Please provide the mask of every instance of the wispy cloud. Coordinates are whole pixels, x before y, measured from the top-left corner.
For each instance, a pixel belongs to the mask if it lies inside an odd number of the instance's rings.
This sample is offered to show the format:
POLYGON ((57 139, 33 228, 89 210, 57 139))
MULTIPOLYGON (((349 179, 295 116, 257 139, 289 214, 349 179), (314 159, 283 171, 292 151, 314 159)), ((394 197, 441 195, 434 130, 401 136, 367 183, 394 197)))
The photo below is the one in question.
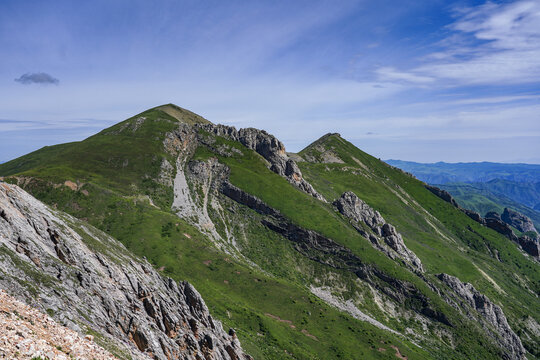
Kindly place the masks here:
POLYGON ((376 70, 379 80, 384 81, 402 81, 411 83, 424 84, 432 82, 436 79, 429 76, 424 76, 415 74, 411 72, 399 71, 392 67, 381 67, 376 70))
POLYGON ((34 84, 42 84, 47 85, 51 84, 58 85, 60 81, 49 74, 42 72, 37 73, 26 73, 13 80, 25 85, 34 84))
POLYGON ((448 102, 446 104, 463 105, 489 104, 500 104, 513 102, 533 100, 537 100, 540 101, 540 95, 518 95, 516 96, 504 96, 484 97, 478 98, 464 99, 448 102))
MULTIPOLYGON (((405 70, 393 70, 397 75, 395 79, 418 83, 417 79, 426 79, 431 78, 448 82, 452 85, 491 85, 524 84, 540 81, 540 21, 540 2, 526 0, 508 4, 499 4, 489 3, 477 7, 455 9, 455 21, 446 28, 452 32, 447 37, 435 44, 439 49, 423 57, 422 63, 418 66, 405 70)), ((385 74, 384 67, 376 72, 379 77, 385 74)))

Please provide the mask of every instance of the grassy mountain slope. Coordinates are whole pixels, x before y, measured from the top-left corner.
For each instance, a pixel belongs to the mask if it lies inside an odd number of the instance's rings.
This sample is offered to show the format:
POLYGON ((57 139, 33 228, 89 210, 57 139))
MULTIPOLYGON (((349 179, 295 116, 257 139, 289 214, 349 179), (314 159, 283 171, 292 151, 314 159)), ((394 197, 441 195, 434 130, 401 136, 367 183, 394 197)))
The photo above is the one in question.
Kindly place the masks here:
MULTIPOLYGON (((306 178, 329 199, 335 198, 345 190, 353 190, 371 206, 375 208, 403 234, 406 243, 420 258, 429 271, 435 273, 444 272, 457 276, 463 281, 470 282, 487 295, 501 302, 506 313, 512 313, 514 321, 538 313, 539 303, 535 294, 538 290, 539 278, 538 266, 523 257, 516 246, 498 234, 481 226, 447 203, 429 193, 421 182, 361 151, 338 135, 327 135, 304 149, 298 154, 309 161, 299 163, 306 178), (330 163, 323 161, 329 151, 343 162, 330 163), (532 293, 522 287, 522 279, 529 279, 534 287, 532 293), (492 255, 494 250, 498 250, 502 263, 495 259, 492 255)), ((518 322, 512 325, 519 327, 518 322)))
MULTIPOLYGON (((159 107, 142 113, 103 131, 81 142, 48 147, 2 165, 1 176, 12 176, 6 181, 17 182, 40 199, 80 218, 115 236, 135 253, 145 257, 169 277, 191 281, 204 297, 213 314, 227 325, 236 328, 246 351, 258 358, 354 358, 359 355, 366 358, 391 358, 394 351, 390 346, 398 346, 402 354, 412 359, 425 357, 425 352, 406 341, 364 322, 360 322, 322 302, 301 285, 301 280, 281 279, 221 252, 197 229, 170 212, 173 191, 158 181, 162 160, 175 161, 162 149, 165 133, 173 130, 179 121, 159 107)), ((275 256, 290 253, 287 265, 292 266, 301 262, 289 243, 271 234, 266 237, 268 250, 254 249, 265 262, 271 259, 268 252, 273 251, 275 256)), ((271 177, 275 175, 263 166, 259 156, 250 151, 256 169, 271 177)), ((283 273, 286 268, 274 265, 283 273)))
POLYGON ((535 183, 531 182, 518 182, 501 179, 494 179, 484 183, 472 183, 474 186, 490 192, 497 195, 505 196, 528 207, 533 208, 540 205, 540 181, 535 183))
POLYGON ((536 228, 540 230, 540 212, 511 199, 500 193, 495 193, 487 189, 485 185, 490 183, 473 183, 469 184, 461 183, 447 183, 449 184, 439 185, 440 188, 449 192, 462 207, 473 210, 483 215, 490 211, 494 211, 501 214, 506 206, 523 214, 530 218, 534 223, 536 228))
POLYGON ((452 309, 427 283, 439 284, 434 274, 445 272, 472 283, 502 307, 513 329, 519 334, 530 352, 539 356, 538 339, 530 327, 540 322, 540 306, 538 300, 540 274, 537 263, 526 257, 504 237, 479 225, 425 189, 422 183, 366 154, 336 135, 325 136, 298 154, 307 161, 298 163, 305 177, 330 203, 324 203, 299 190, 268 168, 266 160, 240 143, 198 130, 196 135, 206 140, 198 143, 188 161, 206 166, 216 161, 227 166, 231 183, 277 210, 293 224, 315 231, 346 247, 358 259, 396 281, 406 282, 425 297, 434 311, 445 315, 452 326, 433 321, 413 311, 417 303, 400 304, 378 293, 372 286, 349 271, 313 260, 296 250, 294 243, 261 225, 264 216, 200 184, 196 177, 187 177, 191 193, 207 210, 223 243, 214 240, 190 218, 180 219, 171 209, 174 189, 163 176, 166 163, 173 167, 172 173, 178 172, 176 157, 165 146, 167 136, 181 124, 208 123, 203 119, 178 107, 170 105, 149 110, 80 142, 48 147, 1 165, 0 174, 7 181, 16 182, 38 198, 89 222, 116 237, 135 253, 144 256, 167 276, 191 281, 202 294, 213 315, 237 330, 245 350, 258 358, 347 358, 396 358, 394 346, 408 358, 490 358, 501 356, 501 351, 485 335, 475 322, 452 309), (403 234, 406 245, 420 257, 427 270, 423 278, 374 248, 331 205, 331 201, 350 189, 376 209, 403 234), (330 306, 312 293, 312 287, 328 289, 335 298, 348 301, 383 324, 415 340, 422 348, 400 336, 355 318, 330 306))

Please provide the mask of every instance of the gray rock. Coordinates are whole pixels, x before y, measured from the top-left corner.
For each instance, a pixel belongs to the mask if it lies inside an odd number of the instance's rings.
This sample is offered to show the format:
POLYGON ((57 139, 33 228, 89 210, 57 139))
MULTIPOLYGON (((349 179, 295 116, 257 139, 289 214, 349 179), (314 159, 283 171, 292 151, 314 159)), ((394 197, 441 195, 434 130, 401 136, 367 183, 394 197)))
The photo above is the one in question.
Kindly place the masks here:
POLYGON ((386 222, 379 212, 372 208, 351 191, 342 194, 340 198, 336 199, 333 203, 340 213, 350 220, 352 224, 364 237, 368 237, 372 243, 377 248, 393 259, 398 258, 404 261, 411 269, 423 272, 423 267, 421 262, 414 252, 407 248, 401 235, 396 230, 394 226, 386 222), (366 232, 362 224, 366 225, 377 235, 374 236, 366 232))
POLYGON ((536 258, 537 260, 540 256, 540 244, 538 240, 539 239, 533 239, 527 236, 523 236, 518 239, 518 242, 522 249, 530 255, 536 258))
POLYGON ((500 216, 497 212, 493 211, 492 211, 485 213, 485 218, 488 219, 493 219, 501 221, 502 220, 500 216))
MULTIPOLYGON (((221 188, 222 193, 240 204, 244 205, 265 216, 261 221, 264 226, 291 241, 296 251, 310 259, 333 268, 347 271, 353 273, 376 289, 390 298, 398 304, 402 304, 408 299, 412 299, 413 306, 411 310, 434 321, 452 326, 445 315, 434 309, 429 299, 420 292, 413 284, 393 278, 375 267, 365 263, 349 249, 326 237, 312 230, 305 229, 291 222, 277 211, 266 204, 256 197, 243 191, 229 184, 224 184, 221 188)), ((386 228, 390 235, 395 235, 395 229, 390 226, 386 228)))
POLYGON ((506 207, 501 215, 501 219, 508 224, 512 226, 518 230, 522 232, 532 232, 537 233, 533 223, 530 218, 516 211, 512 210, 506 207))
POLYGON ((491 216, 487 217, 487 215, 484 220, 485 220, 485 222, 486 226, 494 230, 507 237, 511 240, 515 242, 517 242, 517 237, 510 226, 499 218, 498 218, 491 216))
POLYGON ((201 359, 250 359, 244 353, 236 336, 230 335, 224 330, 220 322, 212 318, 200 294, 187 282, 177 282, 160 276, 148 262, 136 258, 115 239, 68 215, 51 209, 16 186, 0 182, 0 286, 10 294, 53 315, 56 320, 79 332, 84 332, 91 329, 101 335, 95 340, 106 347, 121 349, 119 356, 140 359, 201 359))
POLYGON ((429 185, 425 185, 426 189, 427 189, 434 194, 445 201, 450 203, 451 204, 455 207, 459 207, 459 206, 455 200, 451 195, 451 194, 446 191, 434 186, 429 185))
POLYGON ((487 225, 485 221, 480 214, 474 211, 467 209, 462 209, 463 212, 472 219, 477 222, 483 225, 487 225))
POLYGON ((446 191, 430 185, 424 185, 427 189, 442 199, 450 203, 463 212, 472 219, 482 225, 492 229, 505 236, 512 241, 518 244, 528 254, 538 259, 540 255, 540 245, 538 241, 527 236, 517 237, 511 227, 512 226, 523 232, 533 231, 537 233, 533 223, 529 218, 519 213, 506 208, 501 216, 497 212, 491 211, 487 213, 484 218, 476 212, 466 209, 460 207, 450 194, 446 191))
MULTIPOLYGON (((525 350, 520 339, 513 331, 510 327, 504 314, 500 307, 492 302, 488 297, 476 290, 472 284, 462 282, 456 277, 442 273, 436 276, 443 282, 457 295, 474 310, 490 325, 495 329, 496 334, 491 333, 490 326, 483 326, 499 344, 501 348, 505 350, 504 359, 525 359, 525 350)), ((456 303, 449 303, 463 311, 465 308, 456 303)))
POLYGON ((537 239, 533 239, 527 236, 518 237, 514 232, 508 223, 504 222, 497 213, 493 212, 489 212, 484 219, 483 224, 488 227, 507 237, 507 238, 516 243, 522 248, 522 250, 532 256, 538 260, 540 255, 540 245, 537 239))
POLYGON ((378 211, 373 209, 351 191, 349 191, 342 194, 340 198, 334 201, 333 205, 345 216, 355 222, 361 222, 367 225, 380 235, 382 235, 378 225, 383 225, 385 221, 378 211))
POLYGON ((269 162, 269 168, 274 172, 286 178, 292 184, 301 190, 311 195, 319 200, 326 202, 323 196, 318 193, 303 177, 301 172, 295 161, 289 158, 282 143, 277 138, 263 130, 252 128, 243 128, 238 130, 233 127, 223 125, 207 124, 197 125, 197 127, 215 135, 239 142, 248 148, 255 151, 269 162))

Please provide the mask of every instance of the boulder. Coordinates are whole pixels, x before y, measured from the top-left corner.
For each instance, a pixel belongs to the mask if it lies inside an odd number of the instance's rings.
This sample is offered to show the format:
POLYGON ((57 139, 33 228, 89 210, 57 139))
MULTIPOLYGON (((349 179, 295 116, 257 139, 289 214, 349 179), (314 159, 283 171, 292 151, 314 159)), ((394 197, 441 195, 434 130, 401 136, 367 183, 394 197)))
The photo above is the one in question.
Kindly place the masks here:
MULTIPOLYGON (((488 326, 484 325, 484 328, 491 332, 490 325, 497 331, 492 336, 506 352, 503 357, 505 359, 525 359, 525 350, 519 338, 510 327, 503 311, 500 306, 493 303, 488 297, 476 290, 472 284, 462 282, 456 277, 443 273, 436 276, 444 283, 462 300, 473 310, 479 314, 483 320, 489 324, 488 326)), ((461 311, 474 315, 463 307, 456 303, 450 303, 461 311)))
POLYGON ((17 298, 53 315, 55 319, 83 335, 90 329, 135 359, 177 359, 199 359, 203 353, 205 359, 251 359, 243 351, 237 338, 224 330, 220 322, 213 318, 199 293, 191 284, 162 277, 146 260, 136 258, 120 243, 106 234, 64 213, 51 209, 16 186, 0 182, 0 287, 17 298))
POLYGON ((531 219, 524 215, 516 211, 512 210, 506 207, 501 215, 501 219, 506 223, 515 228, 521 232, 525 233, 526 232, 531 232, 538 233, 531 219))
POLYGON ((351 223, 364 237, 368 237, 376 248, 382 251, 388 256, 392 258, 400 258, 414 270, 423 271, 423 267, 421 262, 414 252, 407 248, 401 235, 397 231, 394 226, 386 222, 379 212, 372 208, 351 191, 347 191, 339 198, 332 203, 342 215, 349 219, 351 223), (362 223, 371 229, 376 236, 370 235, 365 231, 362 223))

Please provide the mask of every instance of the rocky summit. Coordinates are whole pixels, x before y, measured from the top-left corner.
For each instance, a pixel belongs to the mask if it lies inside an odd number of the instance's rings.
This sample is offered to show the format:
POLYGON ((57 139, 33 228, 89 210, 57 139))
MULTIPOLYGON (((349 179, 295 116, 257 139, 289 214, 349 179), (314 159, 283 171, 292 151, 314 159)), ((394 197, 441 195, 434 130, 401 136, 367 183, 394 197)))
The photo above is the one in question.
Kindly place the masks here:
MULTIPOLYGON (((39 312, 35 315, 70 333, 74 344, 62 343, 63 355, 77 356, 74 349, 90 345, 96 353, 123 359, 440 359, 540 359, 540 249, 526 218, 509 210, 484 217, 459 205, 448 192, 419 181, 415 177, 366 154, 335 132, 324 135, 296 154, 288 153, 281 141, 264 130, 215 124, 177 105, 168 104, 149 109, 79 142, 50 146, 0 165, 0 289, 39 312)), ((10 332, 10 344, 25 346, 15 331, 10 332)), ((13 310, 6 321, 18 320, 13 310)))

